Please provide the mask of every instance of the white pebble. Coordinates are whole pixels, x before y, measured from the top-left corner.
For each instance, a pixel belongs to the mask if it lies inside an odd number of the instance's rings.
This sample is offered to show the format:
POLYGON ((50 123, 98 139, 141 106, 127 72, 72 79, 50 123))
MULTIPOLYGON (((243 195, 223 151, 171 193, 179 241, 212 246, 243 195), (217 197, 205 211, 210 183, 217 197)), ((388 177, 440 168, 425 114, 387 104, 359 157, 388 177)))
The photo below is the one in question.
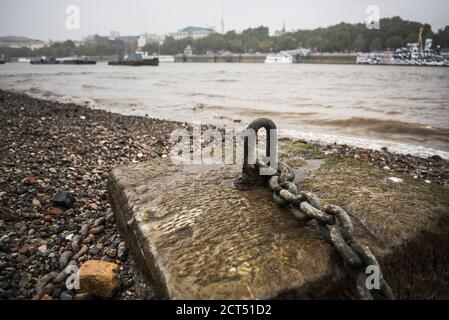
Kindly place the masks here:
POLYGON ((87 118, 84 116, 80 116, 81 121, 82 120, 85 120, 87 118))
POLYGON ((432 182, 429 180, 425 180, 426 183, 430 184, 432 182))
POLYGON ((404 181, 400 178, 394 177, 389 177, 388 180, 395 183, 401 183, 404 181))
POLYGON ((43 246, 38 247, 38 251, 44 254, 48 251, 46 250, 48 250, 46 245, 41 245, 43 246))
POLYGON ((65 239, 69 241, 72 241, 72 239, 74 236, 74 234, 70 234, 65 237, 65 239))

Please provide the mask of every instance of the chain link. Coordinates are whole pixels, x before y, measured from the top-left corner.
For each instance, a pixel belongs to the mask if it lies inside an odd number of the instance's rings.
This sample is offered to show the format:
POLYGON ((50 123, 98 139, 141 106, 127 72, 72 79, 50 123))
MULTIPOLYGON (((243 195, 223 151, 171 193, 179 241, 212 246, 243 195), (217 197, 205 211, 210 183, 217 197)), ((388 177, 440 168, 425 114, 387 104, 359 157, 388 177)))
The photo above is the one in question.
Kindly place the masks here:
MULTIPOLYGON (((326 241, 332 244, 339 254, 343 261, 344 268, 351 278, 355 281, 357 291, 361 299, 367 300, 371 300, 375 298, 388 299, 395 299, 391 289, 383 277, 379 263, 369 248, 358 242, 354 237, 354 228, 351 219, 344 209, 334 205, 328 205, 323 208, 317 196, 310 192, 302 191, 298 191, 297 187, 293 182, 295 175, 292 169, 286 164, 279 162, 277 173, 269 178, 268 185, 273 192, 273 198, 275 202, 282 206, 287 208, 295 217, 305 222, 313 220, 317 222, 319 229, 326 241), (369 266, 375 266, 379 272, 379 289, 368 289, 366 284, 368 276, 365 272, 369 266)), ((268 166, 261 162, 257 161, 256 165, 252 165, 249 170, 257 173, 259 168, 268 166)))

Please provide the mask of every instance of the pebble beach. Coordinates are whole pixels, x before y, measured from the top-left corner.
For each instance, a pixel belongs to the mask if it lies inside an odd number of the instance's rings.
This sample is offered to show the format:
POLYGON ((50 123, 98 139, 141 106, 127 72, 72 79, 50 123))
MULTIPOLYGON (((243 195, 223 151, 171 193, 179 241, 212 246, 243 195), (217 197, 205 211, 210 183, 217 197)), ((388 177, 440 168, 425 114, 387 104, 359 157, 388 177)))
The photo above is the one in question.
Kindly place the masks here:
MULTIPOLYGON (((69 264, 79 267, 89 261, 101 261, 115 265, 118 271, 118 282, 113 295, 107 298, 124 299, 152 299, 152 289, 147 286, 117 229, 109 202, 106 184, 109 173, 116 165, 134 163, 161 157, 166 158, 170 151, 169 135, 175 129, 189 126, 185 123, 135 116, 127 116, 74 104, 67 104, 33 98, 17 92, 0 90, 0 299, 55 299, 70 300, 92 299, 96 297, 86 292, 68 290, 64 284, 68 275, 63 271, 69 264)), ((390 153, 387 149, 377 150, 360 149, 344 145, 319 145, 324 154, 336 154, 357 159, 394 173, 408 174, 414 178, 449 187, 449 162, 438 156, 424 158, 390 153)))

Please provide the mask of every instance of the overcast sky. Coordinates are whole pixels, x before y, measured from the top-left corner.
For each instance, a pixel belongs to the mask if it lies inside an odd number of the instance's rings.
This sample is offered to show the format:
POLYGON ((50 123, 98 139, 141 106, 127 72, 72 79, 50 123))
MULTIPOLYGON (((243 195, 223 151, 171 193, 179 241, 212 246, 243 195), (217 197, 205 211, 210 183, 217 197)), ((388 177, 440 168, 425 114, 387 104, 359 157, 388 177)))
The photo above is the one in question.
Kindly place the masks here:
POLYGON ((364 22, 367 16, 365 12, 367 5, 377 5, 380 9, 380 17, 389 17, 398 15, 406 19, 430 23, 435 31, 449 23, 449 0, 443 0, 313 0, 157 0, 0 0, 0 35, 19 35, 44 40, 80 39, 90 34, 108 35, 111 30, 119 31, 123 35, 137 35, 145 32, 163 34, 176 31, 187 26, 214 26, 219 32, 221 28, 221 15, 224 10, 225 30, 235 30, 240 31, 246 28, 262 25, 268 26, 272 31, 281 29, 285 19, 287 29, 308 29, 327 26, 341 22, 364 22), (67 5, 76 4, 80 10, 80 30, 69 30, 64 26, 67 16, 65 12, 67 5))

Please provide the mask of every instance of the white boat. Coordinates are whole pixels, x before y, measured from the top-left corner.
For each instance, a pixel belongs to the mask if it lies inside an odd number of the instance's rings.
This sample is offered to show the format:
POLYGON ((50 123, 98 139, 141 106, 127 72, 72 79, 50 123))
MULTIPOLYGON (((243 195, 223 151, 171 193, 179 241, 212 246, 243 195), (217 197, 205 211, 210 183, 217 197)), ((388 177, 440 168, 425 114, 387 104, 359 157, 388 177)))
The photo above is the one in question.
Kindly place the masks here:
POLYGON ((277 54, 267 55, 265 61, 266 64, 292 64, 293 62, 293 56, 288 54, 281 53, 277 54))
POLYGON ((162 63, 174 63, 175 61, 175 57, 170 55, 159 55, 158 58, 159 58, 159 62, 162 63))

